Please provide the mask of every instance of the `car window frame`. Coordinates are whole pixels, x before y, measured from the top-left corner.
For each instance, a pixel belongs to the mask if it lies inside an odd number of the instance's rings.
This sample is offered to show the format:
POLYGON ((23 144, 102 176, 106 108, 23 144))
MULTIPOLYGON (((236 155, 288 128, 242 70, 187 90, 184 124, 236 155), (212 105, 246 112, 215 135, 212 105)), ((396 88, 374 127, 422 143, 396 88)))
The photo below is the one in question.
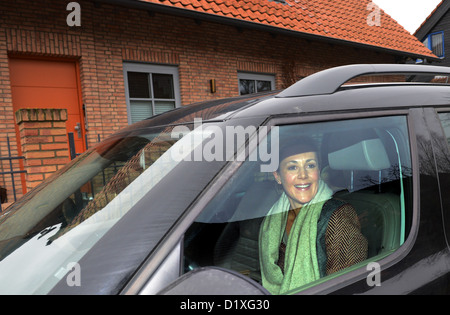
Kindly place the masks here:
MULTIPOLYGON (((404 243, 392 253, 378 260, 381 270, 391 267, 408 255, 414 245, 418 230, 419 214, 419 178, 417 152, 418 152, 413 123, 410 109, 395 109, 393 110, 378 110, 359 112, 331 112, 307 114, 303 113, 268 117, 260 126, 267 126, 269 131, 275 126, 289 124, 298 124, 369 118, 396 116, 404 116, 406 120, 410 147, 413 186, 412 191, 412 219, 410 232, 404 243)), ((242 165, 245 161, 230 161, 225 166, 180 219, 170 233, 161 242, 157 252, 158 260, 150 262, 151 268, 146 268, 137 282, 129 285, 122 293, 126 294, 139 293, 153 274, 149 273, 152 269, 155 273, 160 264, 164 263, 165 259, 183 240, 185 233, 196 219, 242 165)), ((331 275, 315 282, 311 286, 294 294, 329 294, 361 281, 365 281, 369 275, 371 271, 358 264, 349 268, 350 270, 335 275, 331 275)), ((255 141, 248 141, 246 145, 247 149, 246 158, 260 144, 255 141)), ((183 246, 181 246, 180 259, 178 269, 180 273, 178 277, 182 276, 183 246)), ((253 281, 249 277, 247 281, 253 281)), ((364 266, 369 262, 365 261, 364 266)))
MULTIPOLYGON (((450 229, 449 231, 450 223, 450 213, 445 211, 445 205, 448 204, 450 197, 444 193, 444 187, 441 181, 439 169, 440 170, 441 165, 436 165, 438 172, 439 185, 441 200, 441 209, 443 218, 443 222, 444 232, 448 248, 450 249, 450 229)), ((435 111, 434 111, 436 115, 429 119, 434 119, 440 128, 441 132, 439 139, 439 141, 445 144, 447 149, 447 153, 450 157, 450 144, 447 143, 448 139, 441 121, 439 114, 445 113, 450 115, 450 107, 435 107, 435 111)))
POLYGON ((298 117, 289 117, 277 118, 270 121, 271 124, 277 125, 281 124, 327 122, 343 120, 384 117, 395 116, 404 116, 406 119, 410 148, 412 173, 412 218, 410 231, 408 236, 402 245, 397 248, 394 252, 378 260, 370 258, 366 261, 348 268, 349 270, 330 275, 321 279, 295 294, 307 295, 314 294, 329 294, 361 281, 365 282, 372 270, 362 267, 369 262, 376 261, 379 265, 381 270, 386 269, 396 264, 406 257, 413 247, 418 234, 419 220, 419 200, 420 192, 418 151, 414 127, 413 116, 416 114, 414 109, 396 109, 392 110, 376 110, 360 112, 343 112, 328 113, 316 115, 316 114, 298 117))
POLYGON ((410 232, 404 243, 400 246, 392 253, 378 260, 370 258, 361 264, 357 264, 342 272, 325 277, 313 283, 295 294, 329 294, 356 283, 360 281, 365 281, 372 271, 362 267, 370 261, 376 261, 382 270, 386 269, 394 265, 407 256, 413 247, 418 234, 419 218, 419 193, 420 195, 419 171, 418 152, 413 120, 414 110, 406 109, 395 109, 393 110, 378 110, 359 112, 338 112, 285 117, 274 118, 268 122, 269 127, 282 124, 295 124, 325 122, 329 122, 341 120, 359 119, 395 116, 404 116, 406 119, 410 148, 413 186, 412 189, 412 218, 410 232))

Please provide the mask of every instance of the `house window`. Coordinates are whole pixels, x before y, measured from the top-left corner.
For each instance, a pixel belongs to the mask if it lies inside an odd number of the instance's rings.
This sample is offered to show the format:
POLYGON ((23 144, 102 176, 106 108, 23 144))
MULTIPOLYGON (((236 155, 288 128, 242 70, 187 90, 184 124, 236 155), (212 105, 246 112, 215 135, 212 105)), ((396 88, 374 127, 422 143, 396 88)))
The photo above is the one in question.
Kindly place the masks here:
POLYGON ((128 111, 128 119, 129 123, 134 123, 155 115, 162 113, 180 106, 180 100, 178 71, 177 67, 142 64, 134 64, 128 63, 124 65, 124 75, 126 90, 126 96, 128 111))
POLYGON ((272 91, 275 87, 275 77, 272 75, 246 73, 240 72, 242 73, 238 73, 239 85, 239 89, 240 95, 244 95, 266 91, 272 91))
POLYGON ((428 35, 423 42, 424 45, 431 50, 434 54, 440 58, 444 58, 445 57, 444 44, 444 32, 436 32, 438 33, 433 33, 428 35))

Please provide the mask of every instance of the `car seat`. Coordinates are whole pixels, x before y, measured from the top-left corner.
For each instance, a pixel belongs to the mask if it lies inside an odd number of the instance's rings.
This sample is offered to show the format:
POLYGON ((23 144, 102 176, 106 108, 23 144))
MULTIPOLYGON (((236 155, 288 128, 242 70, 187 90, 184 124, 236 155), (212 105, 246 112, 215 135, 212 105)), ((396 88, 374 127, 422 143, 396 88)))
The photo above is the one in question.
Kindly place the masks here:
POLYGON ((354 192, 342 191, 335 194, 335 197, 344 200, 352 205, 355 209, 361 225, 361 231, 368 241, 368 253, 367 257, 369 258, 398 247, 400 228, 399 197, 391 193, 376 193, 372 191, 362 191, 354 192))
MULTIPOLYGON (((368 239, 368 258, 394 249, 398 247, 400 243, 400 226, 401 222, 400 207, 400 200, 399 195, 389 192, 383 192, 382 185, 379 174, 384 170, 391 168, 391 164, 381 139, 377 138, 367 139, 351 144, 340 149, 329 153, 328 158, 330 169, 340 171, 344 173, 348 180, 346 184, 340 184, 347 186, 347 189, 336 192, 334 197, 341 199, 351 204, 356 210, 361 226, 362 233, 368 239)), ((334 134, 342 139, 345 139, 344 135, 334 134)), ((334 144, 338 140, 331 140, 334 144)))
POLYGON ((216 244, 213 257, 214 265, 234 270, 247 275, 255 280, 260 281, 259 247, 258 246, 259 231, 262 221, 273 205, 278 199, 281 193, 277 190, 275 181, 271 180, 256 182, 250 186, 242 198, 236 210, 235 215, 224 229, 216 244))

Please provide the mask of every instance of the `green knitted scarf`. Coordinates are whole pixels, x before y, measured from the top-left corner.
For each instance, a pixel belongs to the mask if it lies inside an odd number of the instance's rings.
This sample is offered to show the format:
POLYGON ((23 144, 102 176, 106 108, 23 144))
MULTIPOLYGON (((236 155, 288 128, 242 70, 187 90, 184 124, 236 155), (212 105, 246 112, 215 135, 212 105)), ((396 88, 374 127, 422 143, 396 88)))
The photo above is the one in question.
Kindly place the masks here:
POLYGON ((272 294, 282 294, 318 279, 320 275, 316 251, 317 223, 324 204, 332 195, 332 191, 324 182, 320 181, 318 191, 313 199, 302 207, 294 222, 289 234, 286 246, 285 258, 284 275, 277 264, 279 253, 279 248, 282 241, 285 230, 290 204, 287 196, 284 192, 279 199, 273 206, 261 226, 259 240, 259 247, 262 281, 263 286, 272 294))

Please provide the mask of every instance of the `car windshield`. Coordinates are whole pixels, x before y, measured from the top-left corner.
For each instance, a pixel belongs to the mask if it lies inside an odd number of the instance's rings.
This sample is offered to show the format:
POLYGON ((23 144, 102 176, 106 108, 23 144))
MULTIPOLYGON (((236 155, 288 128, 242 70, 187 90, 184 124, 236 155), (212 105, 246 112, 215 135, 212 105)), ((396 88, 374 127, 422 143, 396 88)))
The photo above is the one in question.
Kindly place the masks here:
POLYGON ((102 236, 166 175, 195 147, 192 137, 181 137, 188 133, 206 136, 204 132, 190 132, 193 128, 192 123, 178 126, 150 128, 122 133, 105 140, 76 159, 13 205, 8 210, 0 219, 0 294, 41 294, 49 292, 77 263, 102 236))

